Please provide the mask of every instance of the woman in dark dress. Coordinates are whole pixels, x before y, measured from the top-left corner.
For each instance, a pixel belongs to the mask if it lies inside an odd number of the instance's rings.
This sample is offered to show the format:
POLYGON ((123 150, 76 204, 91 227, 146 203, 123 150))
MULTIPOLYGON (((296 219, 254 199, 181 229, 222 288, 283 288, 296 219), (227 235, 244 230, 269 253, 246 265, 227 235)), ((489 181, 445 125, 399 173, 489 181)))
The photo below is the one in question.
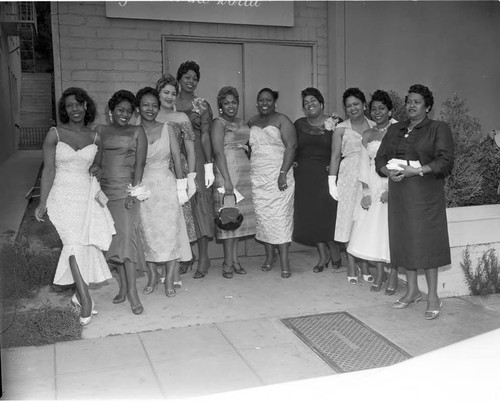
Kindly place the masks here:
POLYGON ((294 223, 293 240, 299 243, 318 247, 319 262, 313 269, 314 273, 322 272, 331 260, 334 268, 339 268, 341 264, 339 247, 334 241, 334 232, 337 209, 337 201, 330 197, 328 183, 328 166, 330 162, 331 154, 332 133, 337 123, 343 121, 340 117, 334 114, 330 116, 324 113, 324 99, 320 91, 315 88, 307 88, 301 92, 303 110, 306 116, 298 119, 294 123, 297 133, 297 146, 296 165, 294 170, 295 186, 294 223))
POLYGON ((406 294, 392 305, 395 309, 407 308, 412 303, 417 303, 422 299, 417 280, 417 269, 424 269, 428 289, 427 308, 424 318, 430 320, 439 316, 442 303, 439 299, 437 292, 438 267, 451 264, 444 189, 444 177, 449 174, 453 166, 454 148, 451 130, 446 122, 430 120, 427 116, 434 102, 433 93, 425 86, 418 84, 411 86, 406 97, 406 110, 409 120, 391 125, 382 142, 376 157, 376 168, 378 173, 389 177, 389 197, 388 201, 389 235, 391 262, 394 266, 405 268, 408 286, 406 294), (390 161, 394 158, 400 160, 390 161))
POLYGON ((203 278, 207 273, 210 265, 210 260, 208 256, 208 240, 215 236, 214 209, 214 204, 211 187, 215 179, 213 168, 213 159, 211 146, 210 133, 213 115, 210 105, 205 99, 196 96, 195 92, 200 78, 200 67, 195 61, 187 61, 178 66, 177 77, 181 90, 177 97, 176 104, 176 110, 185 113, 191 122, 195 135, 195 168, 196 174, 195 181, 197 189, 191 200, 199 253, 197 269, 194 275, 195 279, 203 278))

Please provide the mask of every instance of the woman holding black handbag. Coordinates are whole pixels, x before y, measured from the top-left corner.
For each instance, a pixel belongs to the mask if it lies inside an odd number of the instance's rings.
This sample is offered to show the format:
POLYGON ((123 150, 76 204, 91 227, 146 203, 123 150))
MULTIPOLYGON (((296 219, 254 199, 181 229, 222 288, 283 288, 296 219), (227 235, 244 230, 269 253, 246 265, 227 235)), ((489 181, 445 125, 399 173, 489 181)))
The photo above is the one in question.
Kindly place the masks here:
POLYGON ((248 157, 248 143, 250 131, 247 125, 237 116, 239 104, 239 95, 235 87, 225 86, 219 92, 217 98, 220 116, 213 120, 211 131, 212 148, 215 159, 215 183, 213 192, 216 215, 221 207, 230 205, 238 199, 237 206, 244 218, 241 225, 235 230, 224 230, 216 226, 216 237, 223 242, 224 254, 224 260, 222 268, 223 277, 229 279, 233 277, 233 272, 237 274, 246 274, 245 270, 241 265, 238 258, 238 242, 240 237, 247 236, 255 234, 255 216, 251 190, 250 173, 250 163, 248 157))

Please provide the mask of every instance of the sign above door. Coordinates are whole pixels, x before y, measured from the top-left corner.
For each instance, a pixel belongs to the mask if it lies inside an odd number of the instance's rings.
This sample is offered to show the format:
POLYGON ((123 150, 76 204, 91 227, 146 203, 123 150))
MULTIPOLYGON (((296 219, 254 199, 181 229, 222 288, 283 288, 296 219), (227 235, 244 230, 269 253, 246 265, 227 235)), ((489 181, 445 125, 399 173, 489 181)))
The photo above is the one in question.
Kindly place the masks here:
POLYGON ((145 19, 154 20, 236 24, 250 25, 281 26, 292 27, 294 23, 294 1, 251 1, 247 0, 231 1, 221 1, 136 1, 106 2, 106 16, 113 18, 145 19))

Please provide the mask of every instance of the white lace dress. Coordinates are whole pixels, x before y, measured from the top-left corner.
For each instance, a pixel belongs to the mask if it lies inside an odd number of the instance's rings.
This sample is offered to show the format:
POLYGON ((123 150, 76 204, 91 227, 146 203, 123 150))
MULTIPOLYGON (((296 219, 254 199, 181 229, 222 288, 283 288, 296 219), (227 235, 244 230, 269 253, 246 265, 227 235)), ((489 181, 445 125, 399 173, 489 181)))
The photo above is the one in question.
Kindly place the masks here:
POLYGON ((55 159, 56 169, 54 181, 47 199, 47 212, 61 239, 63 246, 53 282, 59 285, 66 285, 74 283, 69 263, 70 256, 74 255, 85 284, 102 282, 112 277, 102 251, 107 250, 115 232, 112 217, 107 207, 101 207, 94 198, 99 186, 95 187, 95 183, 89 173, 89 168, 95 157, 98 148, 96 144, 91 144, 81 149, 75 151, 72 147, 61 141, 57 142, 55 159))
POLYGON ((368 143, 366 148, 362 146, 360 151, 359 164, 359 173, 358 180, 369 185, 369 192, 372 202, 368 210, 361 209, 361 206, 356 206, 355 219, 347 251, 349 253, 356 257, 371 261, 375 261, 390 262, 389 236, 388 223, 388 204, 380 201, 381 196, 388 188, 388 178, 379 176, 376 172, 374 159, 382 141, 376 140, 368 143))
POLYGON ((277 182, 285 150, 280 131, 276 126, 267 126, 263 128, 252 126, 250 132, 250 138, 249 143, 252 149, 250 174, 256 221, 256 239, 270 244, 282 244, 291 242, 293 230, 294 196, 295 186, 292 169, 287 173, 287 182, 288 188, 280 192, 277 182))

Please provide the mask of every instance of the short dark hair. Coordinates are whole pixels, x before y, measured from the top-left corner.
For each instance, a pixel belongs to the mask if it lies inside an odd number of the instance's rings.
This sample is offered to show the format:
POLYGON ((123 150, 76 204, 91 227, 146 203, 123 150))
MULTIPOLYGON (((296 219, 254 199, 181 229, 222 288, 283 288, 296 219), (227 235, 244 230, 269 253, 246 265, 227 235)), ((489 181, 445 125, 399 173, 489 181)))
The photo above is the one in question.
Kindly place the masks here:
POLYGON ((302 107, 304 102, 304 98, 307 96, 311 96, 315 97, 320 104, 324 106, 324 98, 320 91, 316 88, 312 87, 308 87, 301 92, 302 102, 302 107))
POLYGON ((69 122, 69 117, 66 110, 66 103, 65 105, 66 98, 73 95, 76 101, 85 105, 85 109, 84 124, 86 125, 90 123, 94 122, 97 114, 97 110, 95 104, 93 100, 84 89, 76 87, 70 87, 65 90, 62 94, 59 100, 58 105, 58 109, 59 119, 61 123, 65 124, 69 122))
POLYGON ((198 81, 200 80, 200 69, 199 65, 195 62, 191 60, 190 60, 183 62, 179 67, 177 71, 177 80, 180 80, 184 74, 191 70, 194 71, 197 77, 198 81))
MULTIPOLYGON (((415 84, 409 87, 408 94, 413 93, 419 94, 423 96, 425 105, 427 107, 429 107, 429 112, 432 108, 434 103, 434 99, 433 94, 428 87, 421 84, 415 84)), ((406 95, 405 99, 405 103, 406 103, 407 97, 406 95)))
POLYGON ((278 98, 279 97, 279 93, 278 92, 266 87, 267 88, 263 88, 258 92, 257 97, 257 98, 259 97, 261 93, 265 92, 269 92, 272 96, 275 102, 278 98))
POLYGON ((151 95, 155 97, 157 100, 159 104, 160 102, 160 101, 158 93, 155 88, 149 87, 144 87, 137 92, 136 97, 138 105, 140 105, 141 99, 146 95, 151 95))
POLYGON ((217 96, 217 100, 218 106, 220 109, 222 107, 222 103, 226 96, 231 95, 233 95, 238 103, 239 105, 239 96, 238 92, 235 87, 229 86, 225 86, 220 89, 220 90, 217 96))
POLYGON ((177 93, 179 93, 179 85, 178 80, 174 78, 170 73, 159 78, 156 84, 156 90, 159 94, 162 91, 165 86, 170 85, 174 86, 176 90, 177 93))
POLYGON ((369 109, 371 109, 373 102, 376 101, 380 102, 385 105, 388 109, 388 110, 392 110, 393 108, 393 103, 389 95, 386 91, 380 90, 376 90, 373 94, 371 99, 369 103, 369 109))
POLYGON ((349 88, 344 92, 343 97, 343 102, 344 106, 347 99, 347 98, 352 96, 360 100, 364 103, 366 103, 366 98, 364 94, 359 88, 355 87, 351 88, 349 88))
POLYGON ((138 103, 136 98, 133 93, 127 90, 120 90, 116 92, 112 95, 112 96, 108 102, 108 107, 110 111, 113 111, 117 105, 121 102, 125 100, 129 102, 134 110, 138 105, 138 103))

